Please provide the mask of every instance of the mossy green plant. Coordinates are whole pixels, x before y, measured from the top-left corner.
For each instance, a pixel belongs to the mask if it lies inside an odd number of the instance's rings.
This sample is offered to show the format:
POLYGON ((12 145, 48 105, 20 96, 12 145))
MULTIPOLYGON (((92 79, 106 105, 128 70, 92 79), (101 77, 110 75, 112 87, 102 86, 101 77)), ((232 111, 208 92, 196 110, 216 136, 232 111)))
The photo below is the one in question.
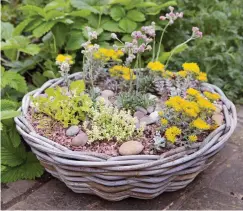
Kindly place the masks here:
POLYGON ((53 88, 52 87, 45 90, 45 94, 48 96, 39 96, 35 98, 31 98, 34 104, 38 111, 47 115, 58 121, 62 122, 63 126, 67 127, 70 125, 76 125, 80 123, 80 121, 84 121, 86 117, 86 113, 89 112, 92 105, 92 101, 88 94, 85 94, 85 84, 83 80, 76 80, 78 81, 73 81, 67 89, 58 86, 53 88))
POLYGON ((136 129, 136 125, 137 119, 131 116, 130 111, 120 110, 118 108, 111 106, 106 106, 103 101, 98 101, 94 107, 89 111, 88 116, 90 117, 90 121, 85 121, 83 125, 84 128, 89 137, 89 142, 100 140, 108 140, 106 141, 114 140, 119 142, 129 140, 127 139, 142 135, 144 128, 142 125, 139 129, 136 129))

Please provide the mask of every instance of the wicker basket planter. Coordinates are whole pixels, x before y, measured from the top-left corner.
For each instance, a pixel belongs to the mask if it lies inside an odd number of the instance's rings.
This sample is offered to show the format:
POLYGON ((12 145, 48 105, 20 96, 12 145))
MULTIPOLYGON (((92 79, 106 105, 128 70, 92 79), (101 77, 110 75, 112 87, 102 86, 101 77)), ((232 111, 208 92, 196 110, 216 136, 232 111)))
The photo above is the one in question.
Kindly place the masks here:
MULTIPOLYGON (((69 188, 78 193, 83 193, 94 194, 111 201, 118 201, 130 197, 145 199, 150 199, 155 197, 164 192, 176 191, 185 187, 194 180, 196 176, 210 165, 213 161, 213 156, 222 149, 236 127, 237 120, 235 107, 233 103, 225 97, 224 93, 215 86, 206 83, 202 85, 213 90, 220 94, 223 102, 223 111, 225 119, 225 123, 212 132, 203 142, 193 144, 190 148, 180 147, 169 151, 161 155, 140 155, 112 157, 104 154, 73 151, 46 138, 37 134, 28 121, 26 117, 30 102, 30 95, 36 96, 42 93, 46 88, 63 83, 63 79, 54 79, 47 82, 40 88, 29 93, 23 98, 21 110, 23 115, 15 118, 16 126, 18 130, 47 171, 65 183, 69 188)), ((81 77, 81 72, 68 76, 72 79, 77 79, 81 77)))

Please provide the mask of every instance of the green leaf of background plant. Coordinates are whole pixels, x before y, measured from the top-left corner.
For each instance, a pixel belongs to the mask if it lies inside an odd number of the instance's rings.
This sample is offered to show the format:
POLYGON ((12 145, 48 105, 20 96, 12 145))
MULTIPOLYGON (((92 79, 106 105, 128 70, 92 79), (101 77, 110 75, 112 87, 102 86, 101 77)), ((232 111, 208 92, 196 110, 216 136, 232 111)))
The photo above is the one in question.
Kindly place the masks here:
POLYGON ((33 21, 33 19, 32 18, 28 18, 24 20, 17 25, 13 32, 13 35, 16 36, 20 35, 22 32, 31 21, 33 21))
POLYGON ((11 38, 14 30, 14 26, 10 23, 6 22, 1 22, 1 39, 7 40, 7 39, 11 38))
POLYGON ((0 104, 1 102, 1 111, 8 110, 16 110, 19 104, 18 102, 6 99, 1 99, 0 104))
POLYGON ((110 32, 125 32, 120 28, 119 28, 118 24, 116 24, 118 23, 112 20, 109 21, 105 22, 102 26, 103 29, 110 32))
POLYGON ((129 10, 127 14, 127 18, 129 18, 129 19, 134 21, 137 22, 143 22, 145 19, 145 15, 143 13, 136 10, 131 10, 130 11, 129 10))
POLYGON ((88 10, 77 10, 79 11, 74 11, 68 14, 71 16, 78 17, 86 17, 90 15, 92 13, 88 10))
POLYGON ((40 7, 39 7, 32 5, 27 5, 23 6, 19 9, 27 13, 28 15, 29 13, 29 16, 39 15, 43 17, 45 17, 46 13, 45 13, 44 9, 43 9, 40 7))
POLYGON ((66 38, 69 32, 70 28, 66 24, 62 23, 58 23, 52 28, 52 32, 55 38, 55 42, 57 46, 57 47, 61 48, 65 43, 67 40, 66 38))
POLYGON ((32 55, 32 56, 38 54, 40 50, 40 47, 38 45, 34 44, 30 44, 28 45, 24 48, 20 48, 19 51, 32 55))
POLYGON ((1 113, 1 120, 9 119, 20 115, 20 112, 19 111, 9 110, 3 110, 5 111, 1 111, 0 115, 1 113))
POLYGON ((127 18, 122 18, 124 19, 121 19, 119 23, 119 27, 123 29, 125 32, 130 33, 136 29, 137 27, 137 26, 136 22, 132 21, 131 20, 127 18))
POLYGON ((51 30, 51 28, 58 22, 56 21, 48 21, 50 22, 45 22, 40 25, 36 28, 34 29, 33 34, 36 38, 37 36, 37 38, 42 36, 46 33, 51 30))
POLYGON ((56 78, 55 73, 54 75, 53 71, 44 71, 43 74, 43 76, 47 77, 48 79, 52 79, 56 78))
POLYGON ((46 15, 45 16, 45 20, 48 21, 57 19, 61 17, 65 17, 65 13, 60 11, 55 10, 53 11, 48 11, 46 15))
POLYGON ((79 32, 71 32, 69 38, 68 36, 68 40, 65 48, 67 50, 76 50, 81 48, 81 44, 85 42, 85 40, 81 31, 79 32))
POLYGON ((175 1, 169 1, 165 3, 164 4, 158 5, 154 7, 151 7, 146 10, 146 14, 149 15, 157 15, 161 10, 170 6, 176 6, 177 4, 177 2, 175 1))
POLYGON ((110 15, 111 16, 113 20, 118 21, 122 18, 125 17, 126 14, 124 8, 120 6, 115 6, 111 8, 110 15))

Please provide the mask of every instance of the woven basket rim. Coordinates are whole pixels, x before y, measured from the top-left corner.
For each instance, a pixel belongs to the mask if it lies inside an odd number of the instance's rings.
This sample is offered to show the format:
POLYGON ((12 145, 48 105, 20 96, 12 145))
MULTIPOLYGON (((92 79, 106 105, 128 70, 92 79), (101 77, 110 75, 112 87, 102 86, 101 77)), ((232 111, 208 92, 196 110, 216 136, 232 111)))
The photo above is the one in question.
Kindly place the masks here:
MULTIPOLYGON (((36 139, 40 140, 46 145, 42 145, 42 150, 56 155, 61 157, 59 161, 62 162, 61 158, 80 159, 78 158, 86 159, 87 157, 87 161, 83 161, 82 166, 86 162, 88 167, 89 165, 93 166, 97 165, 99 166, 116 165, 116 163, 122 165, 127 165, 126 160, 130 160, 138 161, 136 160, 156 162, 159 159, 167 157, 176 152, 180 153, 186 147, 178 147, 174 149, 168 151, 160 155, 144 155, 110 156, 104 153, 91 152, 73 151, 68 149, 68 148, 37 134, 34 129, 28 121, 26 117, 29 106, 30 100, 30 96, 37 96, 42 93, 45 89, 49 87, 53 87, 63 82, 63 78, 56 78, 48 81, 39 88, 28 93, 23 97, 22 104, 18 111, 21 111, 21 115, 14 118, 16 125, 17 129, 22 136, 33 140, 36 139), (49 150, 47 146, 51 146, 49 150)), ((190 148, 193 152, 185 158, 187 159, 179 158, 175 164, 173 165, 180 164, 183 159, 183 162, 190 160, 196 159, 200 155, 211 148, 220 148, 226 142, 233 132, 235 128, 237 123, 237 119, 236 110, 234 104, 226 97, 221 89, 214 85, 207 83, 202 83, 202 86, 220 94, 223 105, 223 111, 225 120, 225 124, 222 125, 213 131, 205 138, 203 142, 197 143, 192 144, 190 148), (222 139, 220 140, 217 142, 218 139, 222 139)), ((77 80, 82 78, 82 72, 72 74, 68 78, 77 80)), ((34 143, 36 146, 42 142, 34 143)), ((136 165, 140 162, 134 162, 136 165)))

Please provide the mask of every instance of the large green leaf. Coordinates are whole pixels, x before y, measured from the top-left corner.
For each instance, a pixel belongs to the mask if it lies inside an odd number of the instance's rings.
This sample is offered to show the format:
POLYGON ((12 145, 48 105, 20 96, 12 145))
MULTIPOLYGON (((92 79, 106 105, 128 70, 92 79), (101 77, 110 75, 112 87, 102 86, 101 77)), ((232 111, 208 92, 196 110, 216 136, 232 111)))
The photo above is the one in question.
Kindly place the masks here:
POLYGON ((69 13, 70 16, 79 17, 86 17, 90 15, 91 14, 90 10, 79 10, 77 11, 73 11, 69 13))
POLYGON ((61 48, 67 40, 66 39, 67 36, 70 29, 66 24, 62 23, 58 23, 52 28, 52 32, 55 38, 55 42, 57 46, 61 48))
POLYGON ((155 15, 159 14, 159 13, 161 10, 170 6, 176 6, 177 4, 177 2, 175 1, 169 1, 165 3, 164 4, 158 5, 157 6, 148 8, 146 12, 147 15, 155 15))
POLYGON ((34 29, 33 34, 35 37, 40 37, 44 35, 46 33, 51 30, 51 28, 58 22, 56 21, 47 21, 49 22, 45 22, 38 26, 38 27, 34 29))
POLYGON ((115 6, 111 8, 110 15, 111 16, 113 20, 118 21, 122 18, 125 17, 126 14, 124 8, 120 6, 115 6))
POLYGON ((24 5, 26 6, 22 6, 20 9, 26 13, 30 16, 39 15, 43 17, 45 17, 46 13, 45 13, 44 9, 43 9, 40 7, 39 7, 32 5, 24 5))
POLYGON ((55 11, 48 11, 45 16, 45 20, 48 21, 60 18, 65 16, 65 13, 61 11, 53 10, 55 11))
POLYGON ((127 15, 127 19, 128 17, 129 19, 137 22, 141 22, 145 21, 145 15, 143 13, 136 10, 132 10, 128 11, 127 15))
POLYGON ((38 45, 34 44, 30 44, 28 45, 24 48, 19 49, 19 51, 32 55, 32 56, 38 54, 40 50, 40 47, 38 45))
POLYGON ((19 111, 11 110, 3 110, 5 111, 0 111, 1 119, 2 120, 9 119, 20 115, 20 112, 19 111))
POLYGON ((68 41, 65 48, 67 50, 76 50, 81 48, 81 44, 85 42, 85 40, 81 31, 79 32, 71 32, 70 34, 70 38, 69 36, 68 41))
POLYGON ((117 23, 117 22, 111 20, 106 22, 102 25, 102 27, 103 29, 110 32, 125 32, 120 28, 119 27, 117 23))
POLYGON ((22 165, 14 167, 8 167, 2 172, 1 177, 1 182, 5 183, 12 182, 22 179, 36 179, 34 178, 39 177, 43 174, 44 170, 44 169, 40 164, 39 162, 33 154, 34 153, 28 152, 26 159, 24 163, 22 163, 22 165))
POLYGON ((1 22, 1 39, 7 40, 7 39, 11 38, 14 30, 14 26, 10 23, 6 22, 1 22))
POLYGON ((132 21, 131 20, 127 18, 122 18, 124 19, 121 19, 119 23, 119 27, 125 31, 126 33, 130 33, 134 31, 137 27, 137 26, 136 22, 132 21))
POLYGON ((17 36, 21 34, 22 32, 31 21, 33 21, 33 19, 32 18, 28 18, 22 21, 22 22, 18 24, 16 28, 14 29, 13 34, 15 36, 17 36))
POLYGON ((16 110, 19 105, 19 104, 18 102, 6 99, 2 99, 0 100, 1 106, 1 111, 8 110, 16 110))

